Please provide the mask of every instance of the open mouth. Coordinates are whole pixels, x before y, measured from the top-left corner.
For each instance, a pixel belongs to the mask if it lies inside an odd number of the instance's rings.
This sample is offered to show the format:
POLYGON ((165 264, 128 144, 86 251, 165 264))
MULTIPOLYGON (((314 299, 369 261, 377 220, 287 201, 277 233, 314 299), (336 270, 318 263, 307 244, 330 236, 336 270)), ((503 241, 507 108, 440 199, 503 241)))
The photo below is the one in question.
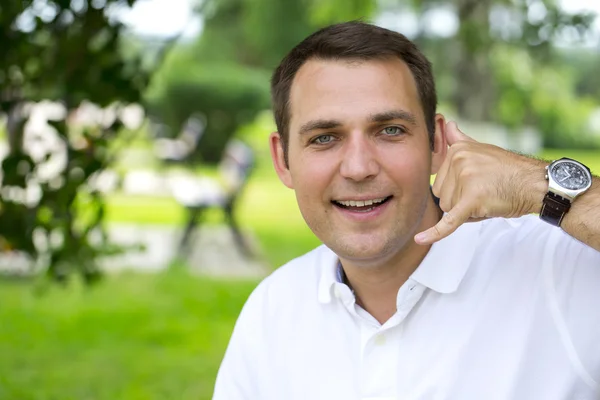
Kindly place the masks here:
POLYGON ((387 197, 368 200, 360 201, 355 201, 351 200, 343 201, 332 200, 332 203, 336 206, 343 209, 355 212, 369 212, 381 206, 391 199, 394 196, 390 196, 387 197))

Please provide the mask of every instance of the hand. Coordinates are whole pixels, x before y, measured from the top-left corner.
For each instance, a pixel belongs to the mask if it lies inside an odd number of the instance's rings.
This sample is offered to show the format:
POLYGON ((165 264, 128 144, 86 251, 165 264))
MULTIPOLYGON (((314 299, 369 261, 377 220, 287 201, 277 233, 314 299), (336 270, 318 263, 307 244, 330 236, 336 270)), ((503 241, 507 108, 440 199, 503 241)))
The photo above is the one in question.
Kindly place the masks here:
POLYGON ((445 213, 440 221, 433 227, 416 235, 415 240, 418 244, 427 245, 437 241, 449 235, 464 223, 495 217, 513 218, 540 211, 543 197, 547 191, 547 183, 544 177, 544 162, 508 151, 496 146, 478 142, 461 132, 454 121, 446 125, 445 133, 449 148, 446 158, 437 174, 433 187, 433 192, 440 200, 440 207, 445 213))

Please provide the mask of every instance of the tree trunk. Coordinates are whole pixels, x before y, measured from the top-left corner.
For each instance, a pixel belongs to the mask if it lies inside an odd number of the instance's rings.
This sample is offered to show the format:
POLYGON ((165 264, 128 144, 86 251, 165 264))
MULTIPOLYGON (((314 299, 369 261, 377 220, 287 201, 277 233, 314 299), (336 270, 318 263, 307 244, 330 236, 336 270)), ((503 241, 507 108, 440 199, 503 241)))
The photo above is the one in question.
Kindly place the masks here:
POLYGON ((491 4, 489 0, 455 0, 457 7, 460 24, 458 35, 460 43, 458 47, 459 51, 458 61, 455 67, 456 87, 454 91, 453 100, 459 116, 463 118, 475 121, 484 121, 490 119, 494 104, 495 90, 489 57, 485 49, 491 45, 489 18, 491 4))

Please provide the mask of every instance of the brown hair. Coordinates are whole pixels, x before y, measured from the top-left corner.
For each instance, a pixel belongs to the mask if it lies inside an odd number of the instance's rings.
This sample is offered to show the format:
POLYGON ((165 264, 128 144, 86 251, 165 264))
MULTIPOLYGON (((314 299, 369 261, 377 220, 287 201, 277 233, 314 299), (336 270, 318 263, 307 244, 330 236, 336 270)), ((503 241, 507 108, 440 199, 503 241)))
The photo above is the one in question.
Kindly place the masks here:
POLYGON ((416 83, 425 119, 431 145, 433 149, 433 138, 435 131, 435 119, 437 100, 435 85, 430 63, 413 42, 401 34, 373 25, 359 21, 351 21, 326 27, 310 35, 290 51, 275 70, 271 80, 271 94, 276 125, 282 141, 286 166, 288 162, 288 146, 290 111, 290 93, 293 80, 300 67, 310 59, 336 60, 353 59, 368 61, 397 57, 404 61, 412 73, 416 83))

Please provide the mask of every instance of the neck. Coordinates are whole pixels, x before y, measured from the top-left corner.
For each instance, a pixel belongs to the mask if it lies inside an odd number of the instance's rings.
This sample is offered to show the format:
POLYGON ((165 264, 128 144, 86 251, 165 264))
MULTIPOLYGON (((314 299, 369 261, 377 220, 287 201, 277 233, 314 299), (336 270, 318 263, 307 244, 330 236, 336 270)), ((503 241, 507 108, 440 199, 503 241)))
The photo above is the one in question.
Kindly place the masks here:
MULTIPOLYGON (((359 264, 348 260, 341 260, 346 278, 346 282, 354 291, 357 304, 367 311, 382 324, 394 315, 396 311, 396 301, 398 292, 401 287, 418 267, 429 251, 432 246, 423 246, 416 244, 411 236, 406 244, 385 259, 369 264, 363 263, 359 264)), ((435 225, 442 215, 441 210, 432 202, 432 206, 428 209, 418 229, 423 230, 435 225)))

